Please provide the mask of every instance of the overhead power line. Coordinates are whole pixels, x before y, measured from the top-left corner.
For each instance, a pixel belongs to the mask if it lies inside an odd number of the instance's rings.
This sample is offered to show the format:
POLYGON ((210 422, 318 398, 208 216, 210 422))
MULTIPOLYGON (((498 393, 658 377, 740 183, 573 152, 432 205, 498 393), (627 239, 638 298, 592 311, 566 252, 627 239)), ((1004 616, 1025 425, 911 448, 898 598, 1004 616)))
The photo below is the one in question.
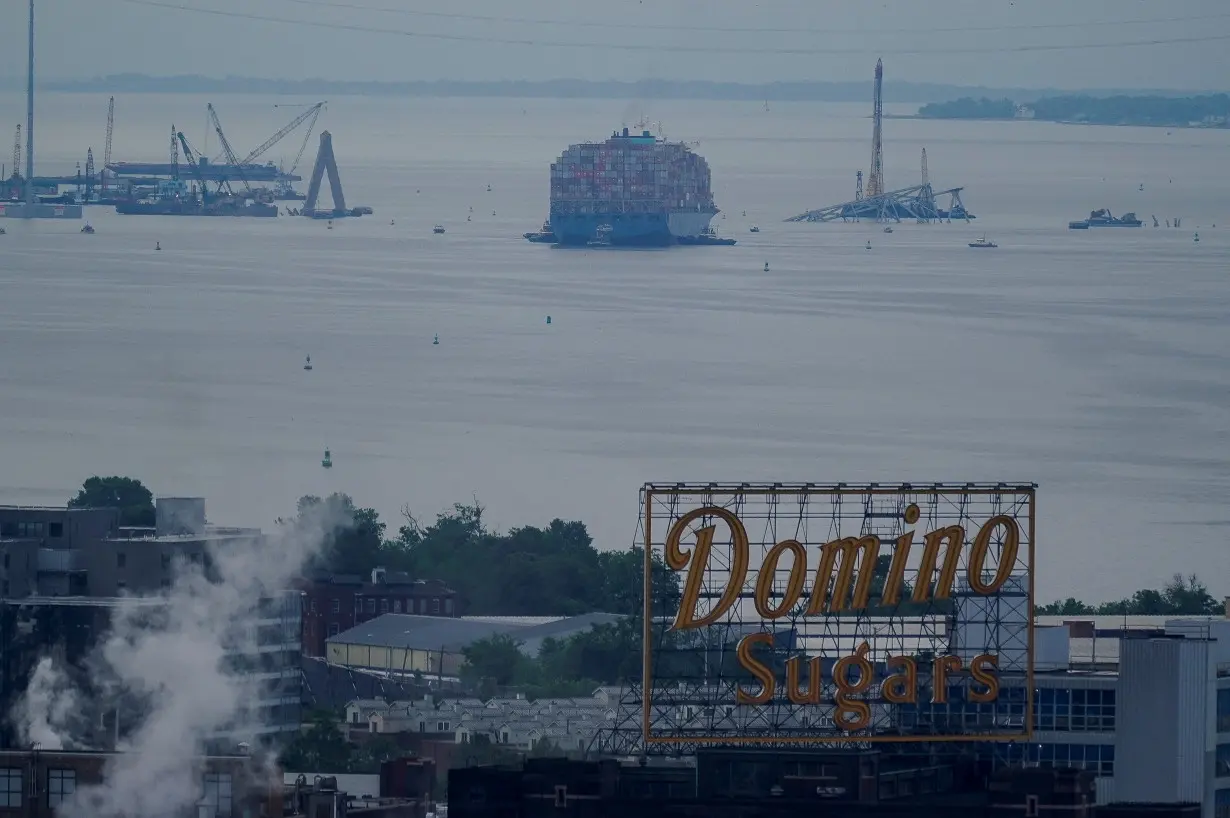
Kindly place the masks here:
POLYGON ((584 20, 583 21, 430 11, 344 2, 340 0, 281 0, 303 6, 395 14, 412 17, 517 24, 609 29, 755 34, 777 34, 842 35, 855 34, 872 35, 884 33, 948 33, 1074 29, 1095 27, 1099 29, 1135 25, 1151 25, 1180 22, 1203 22, 1230 18, 1230 13, 1160 18, 1031 24, 1018 25, 887 28, 883 27, 837 28, 718 26, 687 23, 674 24, 584 20))
MULTIPOLYGON (((467 42, 538 47, 653 52, 660 51, 723 54, 821 56, 830 55, 865 55, 869 48, 764 48, 685 45, 678 44, 658 45, 546 39, 434 33, 344 23, 297 19, 232 11, 202 8, 159 0, 118 0, 123 3, 222 17, 361 33, 391 35, 411 38, 453 42, 467 42)), ((960 54, 992 54, 1055 51, 1072 51, 1225 41, 1230 40, 1230 33, 1197 36, 1070 44, 1041 44, 1014 46, 994 46, 967 48, 938 47, 874 48, 876 52, 885 55, 960 54)))

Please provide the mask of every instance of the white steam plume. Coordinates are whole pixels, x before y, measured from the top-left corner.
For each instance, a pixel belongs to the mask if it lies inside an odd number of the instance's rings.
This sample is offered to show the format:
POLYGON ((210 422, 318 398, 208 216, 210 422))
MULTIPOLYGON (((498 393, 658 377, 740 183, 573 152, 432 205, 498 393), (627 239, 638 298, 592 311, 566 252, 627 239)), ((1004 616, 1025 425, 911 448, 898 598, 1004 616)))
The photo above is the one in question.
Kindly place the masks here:
POLYGON ((223 658, 238 651, 255 653, 261 596, 285 589, 309 559, 319 553, 328 535, 349 522, 332 504, 322 503, 302 510, 299 519, 260 540, 234 542, 212 551, 210 573, 186 564, 170 588, 152 599, 133 599, 115 609, 110 631, 91 659, 91 692, 68 685, 66 674, 49 659, 41 660, 13 717, 25 743, 40 742, 42 749, 90 746, 76 713, 109 709, 121 694, 141 700, 144 714, 104 770, 102 785, 79 786, 74 798, 56 810, 62 818, 162 818, 191 809, 201 798, 200 760, 203 744, 220 731, 259 727, 259 714, 249 705, 258 698, 257 682, 231 674, 223 658))

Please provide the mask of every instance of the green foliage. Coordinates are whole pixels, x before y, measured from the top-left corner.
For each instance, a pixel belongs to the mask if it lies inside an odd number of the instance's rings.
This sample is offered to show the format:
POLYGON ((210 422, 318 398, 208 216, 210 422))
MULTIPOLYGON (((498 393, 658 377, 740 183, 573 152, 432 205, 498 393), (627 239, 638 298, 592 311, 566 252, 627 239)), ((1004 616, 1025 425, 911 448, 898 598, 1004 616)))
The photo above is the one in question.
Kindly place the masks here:
MULTIPOLYGON (((1084 95, 1064 95, 1041 98, 1024 104, 1033 111, 1033 118, 1037 120, 1115 125, 1185 126, 1197 122, 1226 127, 1230 122, 1230 96, 1222 94, 1185 97, 1149 96, 1129 96, 1095 97, 1084 95)), ((1003 119, 1015 117, 1016 104, 1012 100, 965 97, 957 100, 926 104, 919 109, 918 115, 922 117, 953 119, 1003 119)))
POLYGON ((381 763, 405 755, 393 739, 384 735, 376 735, 361 744, 348 743, 332 713, 318 711, 310 716, 309 727, 283 748, 280 758, 280 767, 291 772, 316 772, 373 774, 378 773, 381 763))
POLYGON ((1016 105, 1012 100, 1006 99, 993 100, 985 97, 977 99, 964 97, 959 99, 947 102, 929 103, 921 107, 917 113, 921 117, 951 119, 1009 119, 1015 117, 1016 105))
POLYGON ((94 476, 85 480, 81 489, 66 505, 70 508, 120 508, 120 526, 155 526, 155 509, 152 492, 136 479, 117 476, 104 477, 94 476))
POLYGON ((306 496, 300 498, 297 505, 297 521, 305 526, 324 525, 327 531, 323 555, 313 567, 335 573, 369 575, 373 568, 380 566, 384 547, 383 539, 385 526, 374 509, 356 507, 351 497, 345 494, 334 493, 325 498, 306 496))
MULTIPOLYGON (((397 539, 387 543, 381 555, 386 566, 415 576, 439 579, 458 592, 462 609, 470 615, 574 615, 597 611, 633 615, 640 613, 642 596, 643 551, 598 552, 583 523, 554 520, 545 528, 521 527, 502 534, 488 530, 483 522, 481 505, 459 505, 438 516, 434 524, 423 528, 407 511, 397 539)), ((661 595, 655 603, 671 610, 679 596, 678 579, 658 560, 655 587, 661 595)))
POLYGON ((1161 590, 1151 589, 1140 589, 1128 598, 1093 606, 1071 597, 1067 599, 1036 607, 1036 614, 1069 616, 1090 615, 1171 615, 1175 616, 1218 615, 1224 610, 1222 604, 1210 594, 1206 586, 1194 574, 1185 578, 1180 574, 1176 574, 1161 590))

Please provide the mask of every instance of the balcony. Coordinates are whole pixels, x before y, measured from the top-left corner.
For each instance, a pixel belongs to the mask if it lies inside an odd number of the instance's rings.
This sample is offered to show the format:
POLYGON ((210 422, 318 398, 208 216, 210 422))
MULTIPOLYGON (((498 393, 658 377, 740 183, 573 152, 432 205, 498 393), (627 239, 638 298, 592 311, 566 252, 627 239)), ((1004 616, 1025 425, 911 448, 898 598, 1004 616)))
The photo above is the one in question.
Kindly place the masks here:
POLYGON ((85 570, 79 549, 61 549, 39 548, 37 558, 37 570, 41 573, 67 573, 85 570))

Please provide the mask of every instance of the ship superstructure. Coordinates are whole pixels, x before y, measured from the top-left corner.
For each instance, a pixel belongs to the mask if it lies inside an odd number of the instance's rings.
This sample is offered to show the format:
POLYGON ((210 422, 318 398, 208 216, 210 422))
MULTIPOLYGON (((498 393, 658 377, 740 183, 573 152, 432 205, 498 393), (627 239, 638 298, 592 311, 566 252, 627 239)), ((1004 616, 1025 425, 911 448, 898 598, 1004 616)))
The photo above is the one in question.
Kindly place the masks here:
POLYGON ((602 237, 602 243, 617 246, 664 246, 703 236, 718 209, 714 206, 708 163, 686 144, 658 139, 648 130, 633 135, 626 127, 603 142, 576 144, 569 146, 551 167, 549 223, 558 244, 584 246, 602 237))

